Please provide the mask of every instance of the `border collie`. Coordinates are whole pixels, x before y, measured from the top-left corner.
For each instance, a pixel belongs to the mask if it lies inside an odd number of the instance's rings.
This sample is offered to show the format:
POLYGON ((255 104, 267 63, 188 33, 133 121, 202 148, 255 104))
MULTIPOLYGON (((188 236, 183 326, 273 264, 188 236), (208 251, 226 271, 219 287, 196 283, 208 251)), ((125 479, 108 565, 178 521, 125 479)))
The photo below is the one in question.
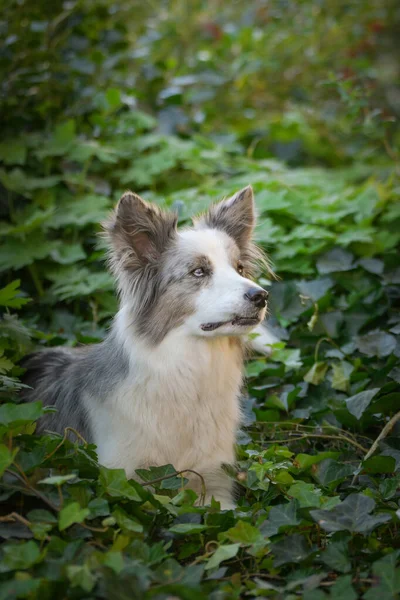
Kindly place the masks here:
MULTIPOLYGON (((251 240, 256 219, 252 187, 247 187, 230 198, 210 207, 207 213, 195 219, 192 227, 177 230, 177 217, 145 201, 131 191, 124 194, 104 227, 110 249, 109 257, 111 269, 117 280, 121 306, 106 339, 100 344, 72 349, 63 347, 37 352, 28 359, 25 380, 31 387, 25 397, 57 408, 57 412, 44 416, 38 428, 63 433, 67 426, 73 427, 87 440, 97 445, 99 462, 110 468, 124 468, 127 477, 137 477, 134 470, 171 463, 179 471, 189 469, 201 474, 206 486, 206 504, 213 496, 225 510, 234 506, 231 480, 221 468, 224 463, 232 464, 235 459, 235 437, 240 421, 240 393, 243 375, 243 361, 246 336, 252 332, 262 332, 256 343, 258 349, 277 340, 264 328, 258 328, 266 315, 268 292, 252 281, 255 268, 260 261, 269 269, 268 262, 251 240)), ((199 477, 188 471, 189 486, 200 495, 201 487, 199 477)))

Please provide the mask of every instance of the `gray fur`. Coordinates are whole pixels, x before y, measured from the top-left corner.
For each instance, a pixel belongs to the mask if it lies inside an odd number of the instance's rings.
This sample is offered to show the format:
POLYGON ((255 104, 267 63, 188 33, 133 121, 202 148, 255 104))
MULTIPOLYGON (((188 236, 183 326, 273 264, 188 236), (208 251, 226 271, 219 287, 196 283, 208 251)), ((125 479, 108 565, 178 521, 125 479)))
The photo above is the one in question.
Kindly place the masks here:
POLYGON ((42 401, 44 406, 53 406, 57 409, 57 413, 51 413, 43 417, 39 423, 38 432, 47 430, 63 434, 66 426, 76 429, 87 441, 91 441, 93 437, 87 412, 83 399, 85 396, 95 398, 98 402, 106 401, 108 395, 126 376, 128 372, 128 361, 122 348, 115 336, 112 332, 105 341, 99 344, 75 349, 61 348, 48 349, 36 352, 25 359, 21 366, 27 369, 22 381, 33 388, 22 393, 22 398, 27 401, 42 401))

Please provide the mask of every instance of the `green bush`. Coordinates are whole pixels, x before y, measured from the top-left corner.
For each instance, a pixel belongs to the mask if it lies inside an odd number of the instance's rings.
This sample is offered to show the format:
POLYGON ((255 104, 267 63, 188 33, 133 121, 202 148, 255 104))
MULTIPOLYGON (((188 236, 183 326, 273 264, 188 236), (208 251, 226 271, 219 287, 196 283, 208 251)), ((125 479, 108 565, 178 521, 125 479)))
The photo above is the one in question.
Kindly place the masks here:
POLYGON ((0 461, 2 513, 0 520, 0 598, 200 598, 266 597, 309 600, 399 597, 400 448, 398 415, 400 408, 399 295, 400 190, 398 164, 399 75, 395 37, 398 9, 394 2, 284 2, 214 3, 173 1, 154 3, 102 0, 55 2, 5 0, 0 21, 0 128, 0 271, 2 275, 0 337, 0 461), (142 193, 147 199, 177 210, 182 224, 217 198, 252 183, 260 215, 257 239, 270 254, 280 281, 260 280, 271 289, 271 311, 283 341, 274 347, 271 359, 255 358, 247 362, 246 425, 238 438, 238 465, 229 471, 242 490, 237 511, 221 513, 218 506, 194 508, 195 494, 185 489, 172 465, 150 469, 142 478, 148 483, 156 479, 155 492, 126 479, 123 472, 98 466, 94 447, 74 435, 32 435, 43 410, 40 403, 20 404, 20 359, 35 347, 100 342, 117 307, 111 278, 104 269, 104 249, 97 239, 98 225, 126 187, 142 193))

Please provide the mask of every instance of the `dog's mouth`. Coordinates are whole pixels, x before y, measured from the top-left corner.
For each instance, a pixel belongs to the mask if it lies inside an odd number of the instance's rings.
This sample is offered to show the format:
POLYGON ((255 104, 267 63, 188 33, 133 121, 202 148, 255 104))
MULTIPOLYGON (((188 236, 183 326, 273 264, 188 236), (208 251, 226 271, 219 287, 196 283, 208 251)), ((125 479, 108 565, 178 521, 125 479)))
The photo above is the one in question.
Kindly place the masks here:
POLYGON ((237 316, 232 319, 233 320, 201 324, 201 329, 204 331, 213 331, 223 326, 229 325, 236 326, 248 327, 257 325, 260 321, 260 319, 255 317, 241 317, 237 316))

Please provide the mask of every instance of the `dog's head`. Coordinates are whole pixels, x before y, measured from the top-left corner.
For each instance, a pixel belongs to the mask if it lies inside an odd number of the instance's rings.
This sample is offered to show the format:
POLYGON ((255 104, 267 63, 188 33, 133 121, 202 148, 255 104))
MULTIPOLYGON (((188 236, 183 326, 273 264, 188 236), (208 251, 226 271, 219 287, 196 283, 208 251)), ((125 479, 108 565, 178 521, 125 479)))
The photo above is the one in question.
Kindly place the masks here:
POLYGON ((153 344, 159 343, 172 330, 179 327, 189 334, 199 336, 241 335, 249 332, 265 317, 268 293, 251 280, 256 264, 262 261, 268 266, 263 255, 253 243, 252 238, 255 221, 255 211, 252 187, 246 187, 230 198, 210 207, 208 212, 194 220, 194 227, 177 230, 177 217, 141 199, 138 195, 128 192, 123 195, 105 228, 110 244, 110 265, 117 278, 123 305, 130 307, 132 322, 137 334, 145 336, 153 344))

